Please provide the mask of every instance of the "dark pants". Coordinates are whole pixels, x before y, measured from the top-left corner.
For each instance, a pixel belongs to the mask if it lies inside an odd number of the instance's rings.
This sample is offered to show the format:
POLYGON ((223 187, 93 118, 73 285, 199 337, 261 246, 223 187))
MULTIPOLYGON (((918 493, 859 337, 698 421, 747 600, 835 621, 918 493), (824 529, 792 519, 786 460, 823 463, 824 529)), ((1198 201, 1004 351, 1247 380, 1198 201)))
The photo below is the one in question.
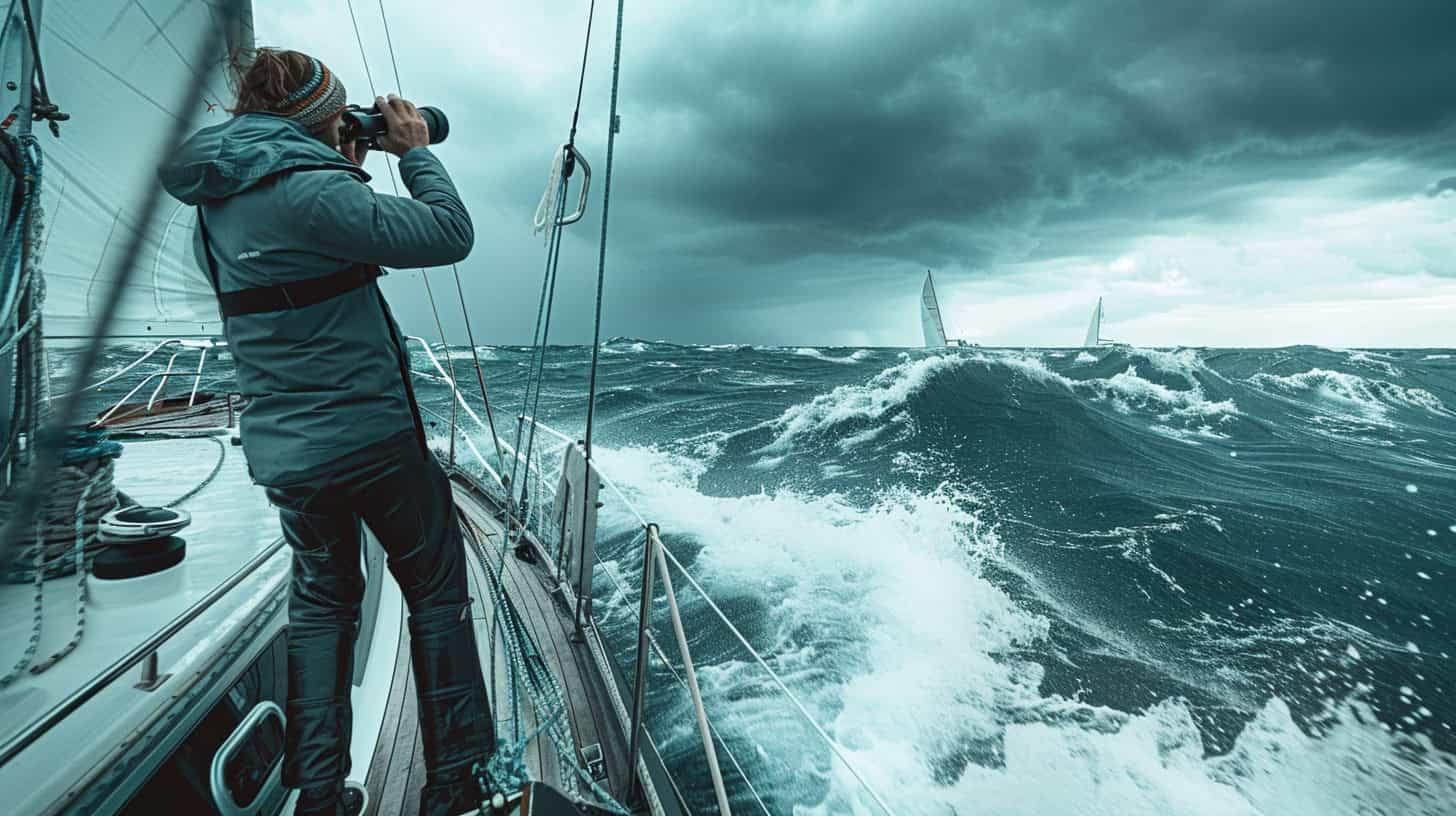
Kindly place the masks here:
POLYGON ((471 764, 487 757, 494 746, 493 727, 478 656, 468 593, 464 547, 449 482, 439 464, 410 435, 388 444, 341 476, 266 491, 280 513, 284 535, 293 550, 288 639, 289 682, 283 779, 287 786, 301 788, 299 813, 335 814, 344 778, 350 770, 351 688, 354 648, 365 584, 360 568, 360 519, 373 531, 386 552, 388 565, 410 610, 409 625, 426 774, 422 814, 455 813, 477 800, 470 777, 471 764))

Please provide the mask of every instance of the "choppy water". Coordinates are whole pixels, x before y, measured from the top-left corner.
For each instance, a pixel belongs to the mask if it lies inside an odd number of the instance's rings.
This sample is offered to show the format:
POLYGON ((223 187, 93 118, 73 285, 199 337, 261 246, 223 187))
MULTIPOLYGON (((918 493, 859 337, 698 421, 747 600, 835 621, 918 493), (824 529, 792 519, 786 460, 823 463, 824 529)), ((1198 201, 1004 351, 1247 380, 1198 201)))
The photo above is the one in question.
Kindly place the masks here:
MULTIPOLYGON (((1347 351, 1316 348, 1053 351, 699 348, 618 338, 606 345, 600 377, 598 458, 672 547, 899 813, 1315 814, 1456 812, 1455 651, 1456 613, 1456 354, 1449 350, 1347 351)), ((875 813, 856 783, 690 591, 679 585, 709 711, 773 813, 875 813)), ((597 605, 628 672, 640 556, 630 516, 607 495, 597 605), (605 577, 608 569, 633 591, 624 598, 605 577)), ((661 669, 653 675, 650 725, 699 806, 712 801, 686 697, 661 669)), ((540 416, 576 434, 582 426, 589 349, 550 349, 540 416)), ((482 347, 482 362, 503 432, 513 435, 530 353, 521 347, 482 347)), ((448 392, 417 354, 422 402, 448 415, 448 392)), ((756 812, 752 794, 736 784, 735 811, 756 812)), ((463 349, 453 349, 460 381, 472 384, 463 349)), ((670 645, 671 631, 660 614, 658 635, 670 645)))

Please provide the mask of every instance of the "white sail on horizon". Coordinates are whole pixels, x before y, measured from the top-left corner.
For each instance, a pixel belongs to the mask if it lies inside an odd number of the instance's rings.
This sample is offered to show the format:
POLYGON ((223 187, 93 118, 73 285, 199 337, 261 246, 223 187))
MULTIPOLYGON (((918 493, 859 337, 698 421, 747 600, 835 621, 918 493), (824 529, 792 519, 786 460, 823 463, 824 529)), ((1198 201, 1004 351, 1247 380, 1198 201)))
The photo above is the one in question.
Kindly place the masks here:
POLYGON ((211 3, 178 3, 173 0, 52 0, 44 5, 39 41, 51 97, 72 119, 62 124, 60 140, 38 126, 35 131, 45 158, 43 194, 48 244, 42 261, 49 284, 45 309, 48 335, 86 335, 111 288, 107 275, 134 231, 143 232, 143 249, 122 298, 113 336, 220 334, 220 322, 211 286, 193 255, 194 209, 169 199, 148 219, 134 210, 148 186, 157 184, 155 163, 172 129, 182 120, 191 129, 225 121, 230 100, 224 72, 230 48, 251 43, 251 3, 240 24, 227 32, 226 45, 204 64, 193 65, 199 46, 224 20, 211 3), (207 73, 203 96, 177 108, 195 70, 207 73))
POLYGON ((1100 328, 1103 315, 1103 299, 1099 297, 1091 318, 1084 342, 1084 346, 1090 348, 1094 348, 1100 345, 1100 328))
POLYGON ((942 348, 948 344, 940 309, 934 288, 931 274, 928 270, 922 289, 921 308, 921 320, 925 346, 929 347, 942 348))

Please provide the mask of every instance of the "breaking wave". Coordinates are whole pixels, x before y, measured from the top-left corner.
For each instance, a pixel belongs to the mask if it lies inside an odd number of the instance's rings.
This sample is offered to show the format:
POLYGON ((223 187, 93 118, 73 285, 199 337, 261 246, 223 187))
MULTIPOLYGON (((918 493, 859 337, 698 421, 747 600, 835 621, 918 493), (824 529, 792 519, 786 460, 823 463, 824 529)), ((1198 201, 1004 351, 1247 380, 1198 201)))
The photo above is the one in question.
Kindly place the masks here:
MULTIPOLYGON (((1435 589, 1456 577, 1456 422, 1456 377, 1436 350, 1360 358, 1346 351, 1109 348, 1080 353, 982 349, 878 350, 677 346, 625 340, 602 372, 598 459, 670 547, 896 813, 1290 814, 1445 813, 1456 798, 1456 704, 1448 703, 1456 604, 1435 589), (629 385, 653 399, 617 402, 629 385)), ((871 797, 690 588, 677 585, 707 707, 724 742, 775 814, 878 813, 871 797)), ((626 655, 634 642, 641 550, 635 518, 607 497, 596 589, 607 642, 626 655)), ((649 726, 696 810, 713 808, 689 701, 669 672, 649 681, 649 726)), ((548 393, 580 393, 581 368, 554 369, 548 393)), ((745 786, 730 781, 735 810, 758 811, 745 786)), ((515 369, 506 353, 492 371, 515 369)), ((578 417, 549 417, 568 429, 578 417)))

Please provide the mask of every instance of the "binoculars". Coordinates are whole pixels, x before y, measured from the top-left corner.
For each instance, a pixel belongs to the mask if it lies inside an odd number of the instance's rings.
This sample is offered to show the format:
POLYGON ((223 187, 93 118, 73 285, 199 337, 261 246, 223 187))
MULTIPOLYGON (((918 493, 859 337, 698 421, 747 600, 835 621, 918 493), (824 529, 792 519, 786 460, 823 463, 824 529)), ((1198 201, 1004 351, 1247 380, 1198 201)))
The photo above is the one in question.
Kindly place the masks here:
MULTIPOLYGON (((343 115, 344 130, 342 136, 345 141, 366 141, 372 149, 378 147, 378 138, 387 133, 387 121, 376 105, 372 105, 367 109, 357 105, 349 105, 343 115)), ((427 125, 430 144, 436 144, 445 140, 449 132, 448 120, 442 111, 437 108, 428 106, 419 106, 417 110, 427 125)))

